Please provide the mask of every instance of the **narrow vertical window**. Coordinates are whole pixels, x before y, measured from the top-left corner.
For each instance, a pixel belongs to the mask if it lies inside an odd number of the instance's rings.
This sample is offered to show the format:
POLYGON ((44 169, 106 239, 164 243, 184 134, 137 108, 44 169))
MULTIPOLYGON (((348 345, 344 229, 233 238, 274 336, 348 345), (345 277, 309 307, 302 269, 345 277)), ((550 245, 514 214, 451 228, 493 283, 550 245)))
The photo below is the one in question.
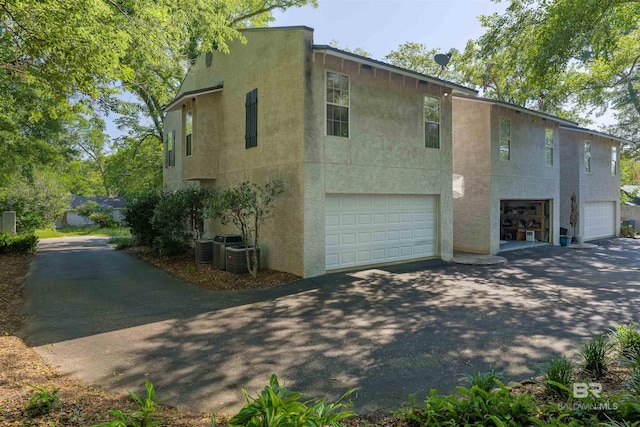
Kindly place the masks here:
POLYGON ((193 113, 190 111, 185 114, 185 156, 192 156, 192 148, 193 140, 192 142, 193 124, 193 113))
POLYGON ((584 166, 585 172, 590 173, 591 171, 591 141, 585 139, 584 144, 584 166))
POLYGON ((425 148, 440 148, 440 99, 435 97, 428 96, 424 96, 423 106, 424 118, 424 130, 425 148))
POLYGON ((175 151, 174 147, 175 135, 175 130, 166 133, 165 138, 165 167, 175 166, 175 151))
POLYGON ((611 147, 611 175, 616 177, 617 173, 617 149, 614 145, 614 147, 611 147))
POLYGON ((545 128, 545 157, 546 165, 553 166, 554 146, 554 134, 553 129, 549 128, 545 128))
POLYGON ((499 155, 501 160, 509 161, 510 159, 511 128, 511 119, 504 117, 500 117, 500 128, 499 155))
POLYGON ((326 99, 327 107, 326 112, 327 118, 327 135, 343 137, 349 138, 349 111, 350 105, 349 80, 348 76, 331 72, 327 72, 326 79, 326 99))
POLYGON ((258 112, 258 89, 256 88, 246 94, 246 118, 245 141, 245 148, 257 147, 258 112))

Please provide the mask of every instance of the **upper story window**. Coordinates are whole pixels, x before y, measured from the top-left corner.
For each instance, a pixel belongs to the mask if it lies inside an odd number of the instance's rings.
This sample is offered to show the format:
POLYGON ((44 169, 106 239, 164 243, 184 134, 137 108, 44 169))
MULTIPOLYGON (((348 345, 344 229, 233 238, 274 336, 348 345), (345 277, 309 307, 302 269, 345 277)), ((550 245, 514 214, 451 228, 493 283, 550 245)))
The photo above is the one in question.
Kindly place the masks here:
POLYGON ((424 118, 424 131, 425 147, 430 148, 440 148, 440 99, 435 97, 428 96, 424 96, 423 106, 424 118))
POLYGON ((591 171, 591 141, 585 139, 584 144, 584 166, 585 172, 590 173, 591 171))
POLYGON ((245 142, 245 148, 257 147, 258 112, 258 89, 256 88, 246 94, 246 119, 245 142))
POLYGON ((343 137, 349 138, 349 120, 350 98, 350 91, 349 76, 332 72, 327 72, 326 77, 326 99, 327 107, 326 111, 327 129, 327 135, 343 137))
POLYGON ((511 128, 511 119, 504 117, 500 117, 500 128, 499 155, 501 160, 509 161, 510 159, 511 128))
POLYGON ((554 146, 554 131, 550 128, 545 128, 545 159, 546 165, 553 166, 554 146))
POLYGON ((165 134, 165 167, 175 166, 175 130, 171 130, 165 134))
POLYGON ((192 148, 193 140, 192 136, 193 132, 193 111, 188 111, 185 115, 185 156, 192 156, 192 148))
POLYGON ((617 147, 613 146, 612 148, 611 146, 611 175, 616 177, 617 173, 617 147))

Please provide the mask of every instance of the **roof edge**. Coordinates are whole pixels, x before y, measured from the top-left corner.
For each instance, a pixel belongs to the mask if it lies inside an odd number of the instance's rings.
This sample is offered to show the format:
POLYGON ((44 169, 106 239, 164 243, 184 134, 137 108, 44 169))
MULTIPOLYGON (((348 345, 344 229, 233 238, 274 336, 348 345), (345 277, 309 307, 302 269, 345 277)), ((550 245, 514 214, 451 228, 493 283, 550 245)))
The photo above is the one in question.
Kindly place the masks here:
POLYGON ((185 98, 191 96, 200 96, 220 91, 223 89, 223 82, 217 85, 195 90, 187 91, 180 94, 172 101, 166 106, 161 110, 165 113, 172 110, 185 98))
POLYGON ((627 144, 631 144, 633 142, 619 137, 609 134, 594 130, 577 126, 560 126, 561 129, 570 131, 586 133, 593 136, 597 136, 613 140, 618 142, 627 144))
POLYGON ((313 51, 316 53, 326 53, 346 59, 352 60, 357 62, 404 75, 421 80, 425 80, 429 82, 449 88, 458 90, 470 95, 475 95, 479 92, 474 89, 452 82, 433 77, 427 75, 403 68, 377 60, 346 51, 327 45, 319 45, 313 44, 313 51))
POLYGON ((489 103, 501 106, 525 113, 537 116, 546 119, 552 120, 559 123, 561 126, 572 127, 576 127, 578 123, 549 114, 544 113, 504 101, 497 100, 478 96, 470 96, 462 94, 455 94, 454 92, 453 97, 459 98, 471 101, 489 103))

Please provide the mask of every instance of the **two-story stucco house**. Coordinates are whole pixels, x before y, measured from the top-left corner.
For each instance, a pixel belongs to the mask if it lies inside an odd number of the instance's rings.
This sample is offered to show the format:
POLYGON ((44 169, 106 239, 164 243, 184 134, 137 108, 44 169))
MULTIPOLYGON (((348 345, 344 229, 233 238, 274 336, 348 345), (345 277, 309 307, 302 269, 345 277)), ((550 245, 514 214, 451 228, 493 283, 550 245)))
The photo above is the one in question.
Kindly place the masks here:
POLYGON ((613 236, 618 234, 620 219, 620 171, 619 164, 621 143, 626 143, 621 139, 584 128, 560 126, 560 161, 561 165, 560 176, 561 180, 560 195, 560 226, 567 229, 571 236, 575 232, 570 223, 572 196, 576 198, 575 205, 578 214, 575 235, 587 240, 613 236))
MULTIPOLYGON (((450 261, 453 251, 452 142, 452 95, 454 91, 471 95, 475 92, 467 88, 329 47, 313 44, 313 30, 305 27, 245 29, 246 44, 232 41, 229 55, 217 52, 202 55, 191 68, 176 98, 165 110, 165 158, 164 179, 166 186, 198 185, 211 188, 232 186, 246 180, 261 184, 276 178, 283 180, 285 191, 277 204, 275 215, 263 228, 263 261, 268 267, 309 277, 344 268, 435 257, 450 261)), ((209 235, 230 231, 211 221, 206 226, 209 235)))
POLYGON ((478 253, 493 254, 500 252, 502 244, 512 241, 534 241, 558 244, 559 237, 560 195, 560 174, 561 164, 559 152, 560 126, 575 126, 575 123, 499 101, 462 95, 453 95, 453 132, 454 246, 456 250, 478 253))
POLYGON ((518 248, 523 246, 514 242, 540 242, 558 245, 561 228, 570 229, 571 195, 576 193, 579 218, 578 234, 584 234, 585 240, 615 236, 619 219, 619 139, 578 127, 575 123, 499 101, 455 93, 453 100, 453 168, 454 225, 454 248, 460 251, 489 254, 496 254, 502 250, 518 248))

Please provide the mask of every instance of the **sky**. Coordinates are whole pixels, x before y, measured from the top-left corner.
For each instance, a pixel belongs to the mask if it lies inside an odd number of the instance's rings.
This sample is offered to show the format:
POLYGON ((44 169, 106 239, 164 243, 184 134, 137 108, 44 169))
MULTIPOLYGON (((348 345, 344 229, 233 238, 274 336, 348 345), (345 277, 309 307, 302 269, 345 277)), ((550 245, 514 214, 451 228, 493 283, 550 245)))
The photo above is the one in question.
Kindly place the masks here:
POLYGON ((303 25, 314 29, 314 44, 327 45, 336 40, 340 48, 360 48, 370 53, 374 59, 383 60, 384 56, 406 41, 424 43, 429 48, 439 48, 444 54, 453 48, 463 51, 468 39, 476 39, 485 32, 479 23, 478 16, 504 12, 507 2, 496 3, 489 0, 318 0, 318 7, 291 8, 283 12, 278 11, 274 13, 275 21, 269 26, 292 26, 303 25))

